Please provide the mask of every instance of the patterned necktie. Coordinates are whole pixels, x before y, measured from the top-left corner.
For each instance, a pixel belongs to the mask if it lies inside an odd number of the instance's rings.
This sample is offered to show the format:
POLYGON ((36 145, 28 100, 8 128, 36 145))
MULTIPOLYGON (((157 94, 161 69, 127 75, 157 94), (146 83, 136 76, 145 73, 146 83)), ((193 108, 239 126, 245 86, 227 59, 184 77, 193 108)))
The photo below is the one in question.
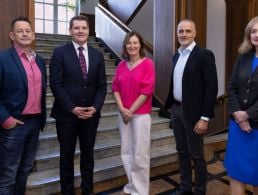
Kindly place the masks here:
POLYGON ((83 53, 84 47, 80 47, 78 48, 79 52, 79 59, 81 67, 82 73, 83 73, 83 77, 86 81, 87 75, 87 67, 85 57, 83 53))

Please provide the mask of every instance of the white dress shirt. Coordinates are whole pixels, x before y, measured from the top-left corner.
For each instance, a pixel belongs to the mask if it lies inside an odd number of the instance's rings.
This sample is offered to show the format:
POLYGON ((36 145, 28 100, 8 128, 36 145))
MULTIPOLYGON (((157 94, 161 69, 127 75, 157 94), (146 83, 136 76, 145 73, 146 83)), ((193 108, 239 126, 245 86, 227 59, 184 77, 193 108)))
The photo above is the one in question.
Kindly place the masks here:
POLYGON ((195 42, 192 42, 188 47, 184 49, 181 46, 178 50, 178 52, 180 55, 178 59, 174 70, 173 77, 173 91, 174 99, 177 101, 182 102, 182 79, 184 71, 184 69, 186 65, 188 59, 192 51, 196 44, 195 42))

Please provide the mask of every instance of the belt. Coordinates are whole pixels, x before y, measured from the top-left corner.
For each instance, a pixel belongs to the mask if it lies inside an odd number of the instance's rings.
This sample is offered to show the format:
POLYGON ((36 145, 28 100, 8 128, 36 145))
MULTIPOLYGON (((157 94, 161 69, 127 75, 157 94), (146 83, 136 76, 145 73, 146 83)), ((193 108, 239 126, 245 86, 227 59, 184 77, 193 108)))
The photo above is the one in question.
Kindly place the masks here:
POLYGON ((182 103, 176 100, 174 100, 174 104, 178 106, 180 106, 182 103))
POLYGON ((42 114, 27 114, 25 115, 21 115, 20 118, 22 120, 34 118, 38 117, 42 114))

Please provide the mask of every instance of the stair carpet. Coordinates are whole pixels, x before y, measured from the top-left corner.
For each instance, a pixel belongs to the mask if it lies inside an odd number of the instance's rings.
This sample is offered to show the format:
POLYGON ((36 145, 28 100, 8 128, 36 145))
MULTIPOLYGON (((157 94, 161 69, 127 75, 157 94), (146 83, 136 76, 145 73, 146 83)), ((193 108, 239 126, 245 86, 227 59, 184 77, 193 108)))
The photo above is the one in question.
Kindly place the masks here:
MULTIPOLYGON (((125 175, 120 156, 120 144, 119 131, 117 125, 117 108, 111 90, 111 84, 115 69, 115 60, 110 58, 110 54, 106 53, 104 48, 96 41, 94 37, 89 37, 88 44, 103 52, 105 61, 108 85, 107 95, 103 106, 102 113, 97 133, 94 151, 95 156, 94 179, 94 183, 99 182, 125 175)), ((57 140, 55 125, 55 120, 49 116, 54 98, 48 84, 47 97, 47 122, 43 132, 40 134, 38 147, 35 161, 32 173, 30 174, 27 185, 26 194, 29 195, 45 195, 60 192, 59 163, 59 144, 57 140)), ((173 135, 173 131, 169 128, 169 120, 164 118, 159 117, 159 108, 152 108, 151 148, 151 167, 156 167, 178 161, 177 160, 177 153, 175 149, 175 143, 173 135)), ((47 68, 54 48, 69 41, 71 37, 64 35, 36 34, 36 41, 35 46, 37 53, 45 59, 47 64, 47 68)), ((80 152, 77 144, 74 160, 75 164, 75 186, 79 188, 80 184, 79 157, 80 152)), ((47 74, 49 75, 49 70, 47 74)))

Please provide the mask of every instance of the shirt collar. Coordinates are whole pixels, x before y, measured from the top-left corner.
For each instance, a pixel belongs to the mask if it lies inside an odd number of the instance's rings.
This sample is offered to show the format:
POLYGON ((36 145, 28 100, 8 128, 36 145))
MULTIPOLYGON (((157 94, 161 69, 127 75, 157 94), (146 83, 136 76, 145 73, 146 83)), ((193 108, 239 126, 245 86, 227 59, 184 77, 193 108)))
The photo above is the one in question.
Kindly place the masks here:
POLYGON ((185 48, 180 47, 178 50, 179 54, 182 54, 186 52, 186 51, 191 52, 192 52, 193 48, 196 46, 196 42, 194 40, 188 47, 184 49, 185 48))
MULTIPOLYGON (((24 51, 23 48, 20 47, 16 44, 14 44, 14 47, 17 52, 20 58, 22 56, 26 56, 27 58, 27 56, 24 51)), ((30 49, 30 57, 29 55, 30 59, 36 58, 36 52, 34 50, 30 49)))
POLYGON ((88 50, 87 43, 87 42, 83 45, 82 46, 73 41, 72 42, 73 44, 75 49, 76 49, 77 52, 79 47, 84 47, 84 51, 87 51, 88 50))

